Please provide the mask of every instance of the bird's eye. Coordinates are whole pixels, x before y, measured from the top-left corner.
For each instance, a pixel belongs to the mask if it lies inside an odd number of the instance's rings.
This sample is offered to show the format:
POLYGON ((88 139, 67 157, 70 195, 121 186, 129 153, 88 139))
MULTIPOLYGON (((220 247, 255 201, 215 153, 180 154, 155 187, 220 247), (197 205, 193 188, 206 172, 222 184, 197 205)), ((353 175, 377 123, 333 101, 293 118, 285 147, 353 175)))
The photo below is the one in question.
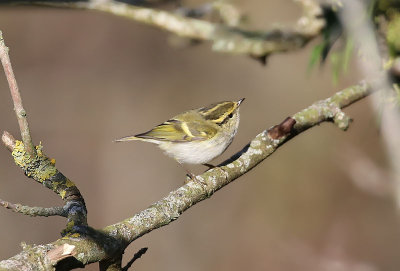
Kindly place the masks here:
POLYGON ((227 116, 230 118, 234 117, 233 116, 233 113, 232 113, 227 116))

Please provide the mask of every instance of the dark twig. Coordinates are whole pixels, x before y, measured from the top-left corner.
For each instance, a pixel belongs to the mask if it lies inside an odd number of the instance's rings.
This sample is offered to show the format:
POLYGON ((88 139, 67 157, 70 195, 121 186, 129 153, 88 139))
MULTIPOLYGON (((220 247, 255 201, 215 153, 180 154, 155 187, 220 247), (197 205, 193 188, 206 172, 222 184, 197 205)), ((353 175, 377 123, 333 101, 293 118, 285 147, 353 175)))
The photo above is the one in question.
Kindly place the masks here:
POLYGON ((27 119, 27 114, 23 106, 21 96, 17 84, 13 71, 10 59, 8 53, 9 49, 6 47, 1 30, 0 32, 0 58, 8 81, 11 94, 14 105, 14 109, 17 117, 21 135, 26 151, 30 157, 34 157, 36 153, 31 137, 27 119))
POLYGON ((133 258, 128 262, 126 266, 121 269, 121 271, 128 271, 128 270, 137 259, 141 258, 141 256, 145 254, 147 252, 148 248, 146 247, 142 248, 138 251, 138 252, 134 254, 133 258))

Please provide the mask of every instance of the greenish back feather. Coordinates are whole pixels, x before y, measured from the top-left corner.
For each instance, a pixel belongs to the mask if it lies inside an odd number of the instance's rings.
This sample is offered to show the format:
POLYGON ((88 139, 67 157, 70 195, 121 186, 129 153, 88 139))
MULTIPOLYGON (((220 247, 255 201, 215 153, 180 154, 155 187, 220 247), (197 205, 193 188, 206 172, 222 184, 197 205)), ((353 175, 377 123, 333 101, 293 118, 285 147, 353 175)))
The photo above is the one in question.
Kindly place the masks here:
POLYGON ((134 136, 138 138, 158 140, 162 141, 181 142, 188 142, 192 141, 205 140, 213 137, 217 132, 219 128, 216 124, 205 121, 204 117, 196 112, 197 111, 192 110, 177 116, 155 127, 151 130, 134 136))

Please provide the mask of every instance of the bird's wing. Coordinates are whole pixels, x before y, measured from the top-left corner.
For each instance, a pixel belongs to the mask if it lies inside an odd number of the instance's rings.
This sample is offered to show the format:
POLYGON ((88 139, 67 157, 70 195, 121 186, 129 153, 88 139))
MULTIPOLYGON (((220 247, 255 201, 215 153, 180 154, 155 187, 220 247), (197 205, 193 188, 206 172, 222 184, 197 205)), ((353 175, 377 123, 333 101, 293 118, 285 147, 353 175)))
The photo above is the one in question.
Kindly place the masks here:
POLYGON ((155 127, 151 130, 147 132, 140 134, 134 136, 137 138, 146 139, 150 139, 163 141, 180 142, 184 142, 199 141, 208 139, 213 137, 217 133, 217 128, 201 119, 195 120, 191 120, 187 122, 175 118, 167 121, 155 127))

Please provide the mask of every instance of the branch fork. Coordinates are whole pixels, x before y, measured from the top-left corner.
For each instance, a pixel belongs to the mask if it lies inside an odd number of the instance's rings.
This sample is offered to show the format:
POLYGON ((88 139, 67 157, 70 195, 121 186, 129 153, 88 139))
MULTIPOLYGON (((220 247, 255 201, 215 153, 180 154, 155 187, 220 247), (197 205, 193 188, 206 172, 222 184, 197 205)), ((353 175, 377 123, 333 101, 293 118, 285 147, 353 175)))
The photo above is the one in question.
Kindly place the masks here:
POLYGON ((22 141, 15 140, 9 133, 4 132, 2 136, 3 143, 11 151, 15 161, 24 171, 27 176, 42 184, 60 196, 64 201, 64 207, 53 207, 45 212, 47 208, 37 207, 28 207, 0 200, 1 205, 14 211, 28 215, 40 215, 44 214, 67 215, 67 224, 64 237, 52 243, 46 245, 28 246, 20 253, 9 259, 0 262, 0 270, 6 269, 47 270, 62 262, 72 268, 95 262, 104 262, 112 258, 111 264, 120 267, 119 257, 128 245, 145 234, 174 221, 185 211, 197 203, 211 196, 217 191, 248 172, 273 153, 286 142, 306 130, 324 121, 334 121, 341 129, 347 129, 350 118, 343 113, 341 109, 367 96, 371 93, 370 87, 365 82, 343 90, 324 100, 316 103, 286 119, 282 123, 260 133, 246 146, 239 152, 216 168, 210 170, 197 177, 206 182, 205 186, 191 181, 166 196, 146 209, 127 219, 99 230, 94 230, 87 226, 87 214, 84 200, 75 184, 58 171, 53 160, 44 155, 41 144, 34 148, 30 135, 25 111, 22 106, 22 102, 8 58, 8 50, 5 46, 0 33, 0 56, 6 72, 10 87, 16 113, 21 132, 22 141))
POLYGON ((6 131, 2 133, 2 140, 7 149, 11 152, 15 162, 24 172, 27 177, 31 178, 40 183, 57 194, 63 199, 65 203, 64 207, 53 207, 49 208, 39 207, 32 207, 0 200, 0 205, 15 212, 32 216, 52 216, 56 215, 60 216, 67 217, 67 226, 63 233, 73 232, 73 226, 80 225, 87 225, 87 212, 84 200, 75 184, 58 171, 55 165, 55 160, 51 159, 44 155, 41 144, 35 147, 32 141, 28 124, 26 111, 22 104, 22 100, 12 68, 8 53, 9 49, 6 46, 0 30, 0 58, 8 81, 12 99, 14 104, 14 108, 19 125, 22 141, 16 140, 11 134, 6 131))

